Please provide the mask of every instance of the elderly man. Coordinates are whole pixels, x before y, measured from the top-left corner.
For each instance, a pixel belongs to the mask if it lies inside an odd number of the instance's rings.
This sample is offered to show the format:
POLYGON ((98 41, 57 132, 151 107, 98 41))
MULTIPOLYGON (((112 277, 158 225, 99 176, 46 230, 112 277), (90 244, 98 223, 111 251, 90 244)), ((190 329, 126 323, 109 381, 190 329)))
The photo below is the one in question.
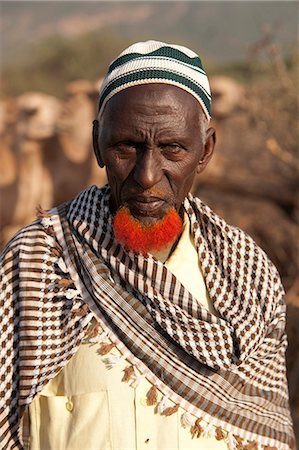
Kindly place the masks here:
POLYGON ((100 189, 94 186, 79 194, 77 198, 49 212, 39 210, 38 219, 15 236, 4 251, 1 299, 1 444, 4 449, 59 450, 84 450, 267 449, 287 450, 295 447, 289 408, 285 366, 285 308, 282 288, 276 269, 251 239, 240 230, 228 225, 199 200, 189 193, 194 177, 202 172, 211 158, 215 142, 215 130, 208 127, 211 101, 208 80, 198 56, 188 48, 152 41, 130 46, 111 64, 100 94, 99 113, 93 129, 94 148, 99 165, 107 169, 108 185, 100 189))

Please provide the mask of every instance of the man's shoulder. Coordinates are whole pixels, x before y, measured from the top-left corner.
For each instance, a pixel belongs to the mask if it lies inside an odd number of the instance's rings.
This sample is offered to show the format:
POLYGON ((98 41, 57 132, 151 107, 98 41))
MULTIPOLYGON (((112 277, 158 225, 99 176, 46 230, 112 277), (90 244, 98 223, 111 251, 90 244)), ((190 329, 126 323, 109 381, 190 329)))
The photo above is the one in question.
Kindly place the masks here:
POLYGON ((233 238, 233 242, 235 243, 241 240, 249 241, 259 248, 252 237, 242 229, 234 225, 230 224, 219 214, 215 211, 208 205, 202 201, 199 197, 192 197, 191 198, 195 203, 198 209, 199 213, 197 217, 200 222, 204 223, 206 227, 210 227, 214 229, 214 230, 218 230, 218 234, 224 236, 229 239, 233 238))
POLYGON ((231 250, 236 258, 240 261, 245 261, 254 268, 259 262, 259 266, 263 266, 263 270, 267 270, 273 272, 277 277, 278 273, 277 268, 276 268, 265 252, 246 231, 234 225, 230 224, 222 217, 210 207, 203 202, 200 198, 194 197, 199 212, 198 217, 198 221, 202 223, 204 229, 210 233, 211 237, 218 241, 218 247, 223 249, 225 251, 231 250))
POLYGON ((284 295, 285 295, 278 270, 262 248, 255 242, 253 238, 240 228, 229 224, 221 217, 199 199, 195 198, 197 209, 197 222, 203 237, 206 241, 208 250, 213 254, 213 258, 224 277, 238 289, 242 291, 249 288, 252 296, 256 296, 259 300, 264 311, 264 316, 265 320, 270 320, 272 309, 280 308, 284 315, 285 310, 284 295))
POLYGON ((44 211, 38 207, 37 212, 37 218, 29 224, 21 228, 8 242, 5 246, 2 252, 1 257, 2 260, 8 254, 18 255, 21 250, 26 252, 43 245, 49 234, 47 223, 48 218, 59 217, 71 209, 74 213, 81 208, 83 203, 88 203, 86 199, 107 190, 107 186, 100 188, 96 186, 91 186, 80 192, 73 198, 60 205, 49 210, 44 211))
POLYGON ((23 248, 29 247, 38 244, 39 241, 45 237, 46 233, 44 228, 39 218, 37 218, 31 223, 21 228, 8 242, 5 246, 2 255, 6 255, 8 253, 12 253, 16 254, 23 248))
POLYGON ((37 210, 37 214, 36 219, 29 224, 19 229, 15 235, 8 241, 3 250, 1 256, 2 261, 8 258, 14 257, 15 258, 21 254, 37 254, 43 251, 47 245, 47 241, 49 238, 49 224, 46 222, 51 218, 55 216, 59 217, 59 210, 63 205, 58 206, 60 207, 55 207, 49 210, 43 210, 39 207, 37 210))

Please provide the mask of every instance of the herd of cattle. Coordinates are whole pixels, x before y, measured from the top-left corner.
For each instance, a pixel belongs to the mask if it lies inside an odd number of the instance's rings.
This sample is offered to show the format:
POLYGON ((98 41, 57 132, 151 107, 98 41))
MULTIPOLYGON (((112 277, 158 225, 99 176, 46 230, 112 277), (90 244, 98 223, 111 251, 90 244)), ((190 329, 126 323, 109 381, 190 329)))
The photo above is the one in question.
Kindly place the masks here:
MULTIPOLYGON (((295 421, 299 427, 299 395, 297 387, 299 383, 299 332, 296 324, 299 318, 298 237, 299 224, 298 174, 275 150, 279 144, 271 135, 264 133, 261 127, 255 127, 248 109, 248 96, 245 87, 226 77, 213 77, 211 83, 213 98, 213 125, 217 131, 218 141, 214 158, 205 172, 198 177, 193 187, 193 191, 229 222, 246 230, 262 246, 279 269, 288 292, 288 303, 289 317, 288 326, 290 349, 288 357, 290 392, 295 421)), ((99 82, 95 83, 85 80, 77 80, 66 86, 66 97, 63 101, 45 93, 29 92, 17 98, 5 98, 0 100, 0 162, 0 248, 4 245, 17 230, 34 219, 36 207, 40 204, 45 210, 66 201, 90 184, 103 185, 106 181, 105 171, 97 166, 91 147, 91 124, 96 115, 99 82)))

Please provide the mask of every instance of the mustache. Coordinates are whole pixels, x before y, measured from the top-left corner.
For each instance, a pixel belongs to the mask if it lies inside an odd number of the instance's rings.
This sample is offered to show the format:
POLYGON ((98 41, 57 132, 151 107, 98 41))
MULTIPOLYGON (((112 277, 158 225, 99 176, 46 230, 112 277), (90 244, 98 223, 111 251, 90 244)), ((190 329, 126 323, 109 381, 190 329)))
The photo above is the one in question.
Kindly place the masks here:
POLYGON ((147 198, 155 198, 167 201, 168 197, 168 196, 165 192, 160 189, 154 187, 146 190, 140 188, 140 189, 136 188, 128 189, 123 197, 124 200, 133 199, 140 197, 147 198))

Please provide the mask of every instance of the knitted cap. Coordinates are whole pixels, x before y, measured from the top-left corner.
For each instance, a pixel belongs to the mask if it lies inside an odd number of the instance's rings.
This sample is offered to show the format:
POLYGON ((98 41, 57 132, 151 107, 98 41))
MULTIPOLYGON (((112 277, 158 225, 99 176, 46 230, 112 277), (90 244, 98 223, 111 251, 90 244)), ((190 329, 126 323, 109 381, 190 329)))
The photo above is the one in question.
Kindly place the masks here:
POLYGON ((206 116, 209 120, 211 116, 211 97, 209 83, 208 79, 198 55, 186 47, 151 40, 144 42, 140 42, 132 45, 123 51, 111 64, 107 74, 103 81, 99 99, 99 113, 101 113, 105 105, 110 98, 119 92, 130 87, 143 84, 161 83, 173 85, 185 90, 195 97, 200 104, 206 116))

